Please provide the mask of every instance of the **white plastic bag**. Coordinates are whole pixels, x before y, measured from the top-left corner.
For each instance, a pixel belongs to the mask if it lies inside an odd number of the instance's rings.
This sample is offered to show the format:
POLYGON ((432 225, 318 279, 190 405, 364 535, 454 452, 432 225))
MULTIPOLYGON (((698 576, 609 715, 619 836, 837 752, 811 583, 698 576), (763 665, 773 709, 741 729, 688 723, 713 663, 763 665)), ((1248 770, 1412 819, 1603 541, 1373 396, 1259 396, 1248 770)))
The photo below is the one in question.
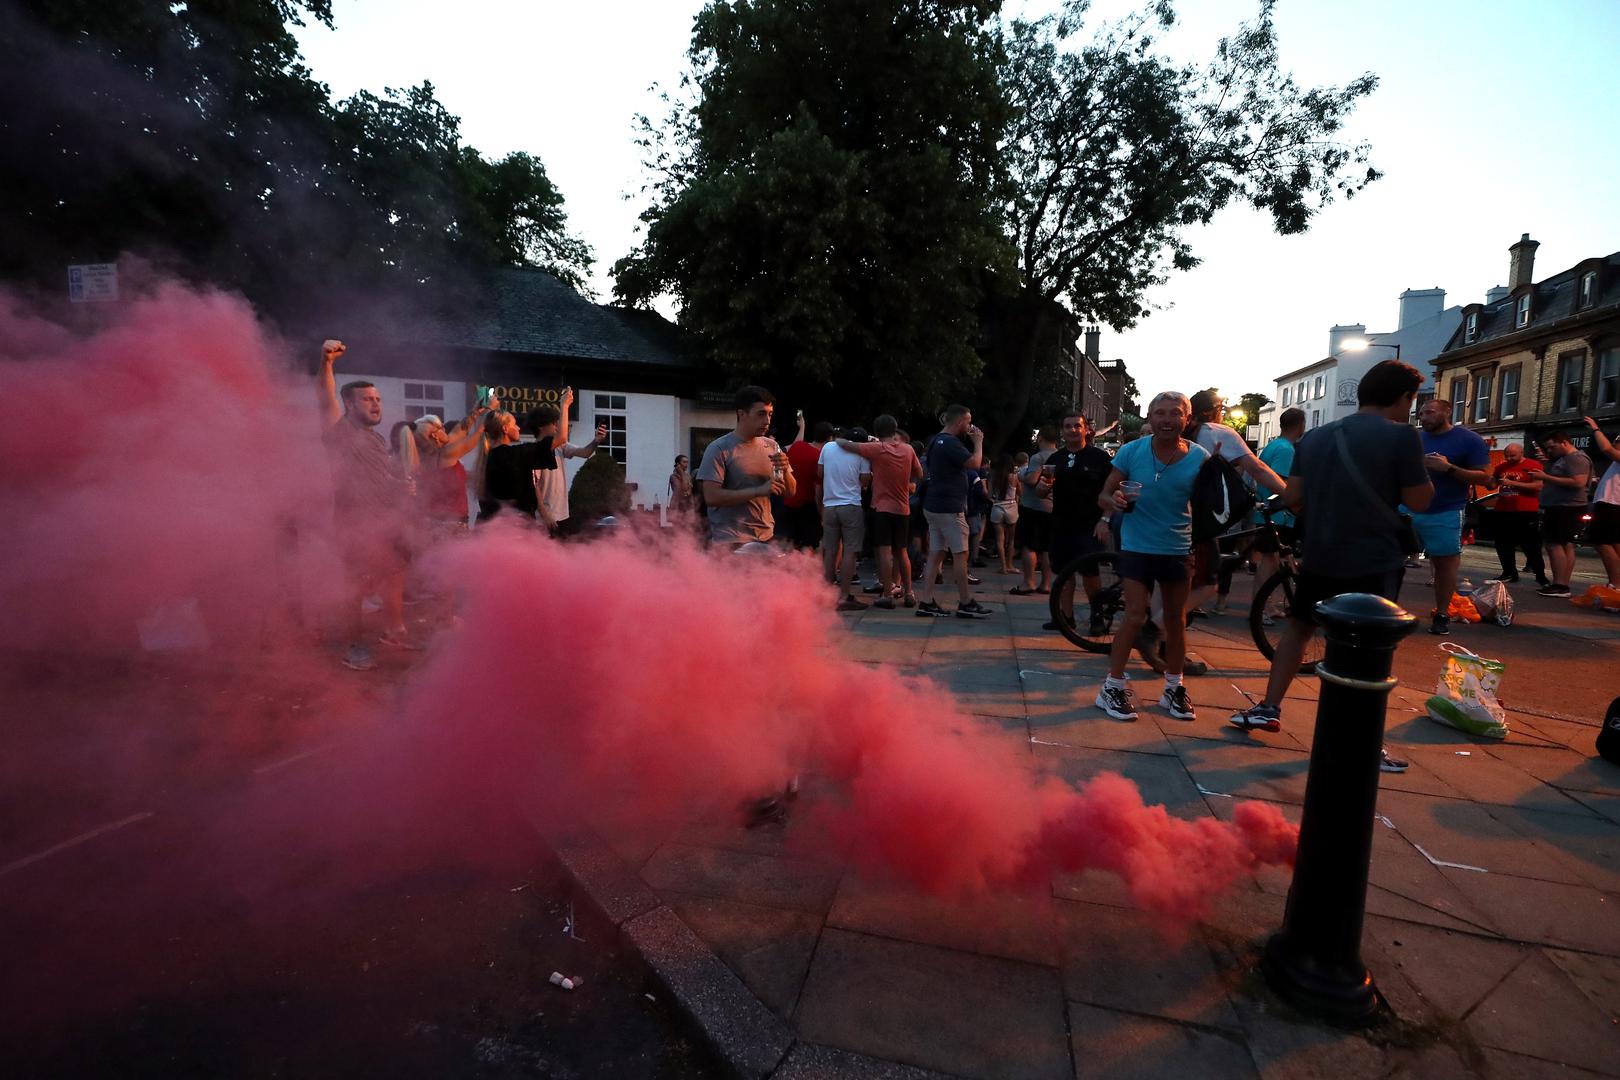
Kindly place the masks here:
POLYGON ((1494 580, 1484 584, 1473 592, 1471 598, 1482 621, 1494 620, 1498 625, 1507 626, 1513 623, 1515 604, 1507 584, 1502 581, 1494 580))
POLYGON ((1447 654, 1436 692, 1426 701, 1427 713, 1432 719, 1472 735, 1485 738, 1505 739, 1508 734, 1504 711, 1497 699, 1496 692, 1506 667, 1503 662, 1482 657, 1452 642, 1445 642, 1439 647, 1447 654))

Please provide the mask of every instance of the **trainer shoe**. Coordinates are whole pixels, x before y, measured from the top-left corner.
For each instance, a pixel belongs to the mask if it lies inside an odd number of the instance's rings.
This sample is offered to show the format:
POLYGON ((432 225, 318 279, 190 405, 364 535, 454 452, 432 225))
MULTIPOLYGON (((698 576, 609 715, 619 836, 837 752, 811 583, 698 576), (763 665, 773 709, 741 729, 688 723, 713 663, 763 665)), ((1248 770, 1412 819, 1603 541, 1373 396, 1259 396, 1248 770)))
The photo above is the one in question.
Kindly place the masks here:
POLYGON ((1230 718, 1230 724, 1244 730, 1263 730, 1273 732, 1280 731, 1280 709, 1276 706, 1260 703, 1235 713, 1230 718))
POLYGON ((886 610, 894 610, 897 605, 895 600, 891 597, 881 597, 873 602, 873 607, 886 610))
POLYGON ((1167 711, 1173 718, 1190 721, 1196 718, 1194 707, 1184 685, 1179 684, 1174 686, 1166 686, 1159 701, 1159 706, 1167 711))
POLYGON ((924 601, 917 606, 916 615, 920 617, 947 617, 952 613, 933 601, 924 601))
POLYGON ((914 594, 907 593, 903 595, 901 602, 905 608, 914 608, 918 606, 918 601, 914 594))
POLYGON ((982 584, 982 579, 970 573, 967 575, 966 579, 969 585, 978 585, 982 584))
POLYGON ((1133 705, 1131 692, 1128 687, 1112 687, 1105 684, 1096 695, 1095 704, 1114 720, 1133 721, 1137 719, 1137 714, 1133 705))
POLYGON ((1041 628, 1046 631, 1059 631, 1061 628, 1059 624, 1056 620, 1048 620, 1047 622, 1043 623, 1041 628))
POLYGON ((1090 617, 1088 629, 1090 637, 1105 637, 1110 633, 1110 628, 1107 620, 1101 614, 1095 614, 1090 617))
POLYGON ((843 612, 853 612, 866 610, 869 605, 857 599, 852 595, 846 595, 837 605, 836 610, 843 612))
POLYGON ((992 614, 991 609, 975 600, 971 600, 959 605, 954 614, 959 618, 977 619, 987 617, 992 614))
POLYGON ((1432 634, 1439 636, 1450 636, 1450 616, 1433 611, 1431 615, 1431 624, 1428 631, 1432 634))
POLYGON ((1571 593, 1570 586, 1553 583, 1548 583, 1537 590, 1538 594, 1544 596, 1569 596, 1571 593))
POLYGON ((1386 749, 1381 748, 1380 771, 1390 773, 1404 773, 1409 767, 1409 763, 1405 760, 1391 756, 1386 749))
POLYGON ((357 671, 365 671, 372 670, 376 666, 374 658, 368 649, 359 645, 354 645, 349 648, 342 659, 344 666, 357 671))

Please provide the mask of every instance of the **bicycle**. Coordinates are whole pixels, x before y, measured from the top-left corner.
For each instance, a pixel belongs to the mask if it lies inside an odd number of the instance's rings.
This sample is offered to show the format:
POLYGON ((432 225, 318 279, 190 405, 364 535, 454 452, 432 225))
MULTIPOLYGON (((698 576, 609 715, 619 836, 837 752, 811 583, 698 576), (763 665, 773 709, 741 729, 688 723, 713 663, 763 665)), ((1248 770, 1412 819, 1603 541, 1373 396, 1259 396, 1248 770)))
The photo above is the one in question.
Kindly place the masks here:
MULTIPOLYGON (((1106 654, 1112 649, 1114 628, 1124 611, 1123 582, 1117 571, 1117 552, 1110 551, 1082 555, 1061 568, 1053 580, 1049 605, 1052 620, 1065 639, 1088 652, 1106 654), (1090 595, 1075 587, 1077 579, 1097 577, 1100 587, 1090 595), (1064 610, 1065 596, 1073 589, 1073 615, 1064 610)), ((1268 662, 1272 660, 1294 598, 1297 552, 1294 545, 1281 537, 1271 517, 1280 510, 1276 498, 1261 504, 1262 520, 1253 527, 1220 537, 1223 542, 1267 537, 1275 541, 1280 555, 1280 569, 1258 587, 1248 613, 1251 639, 1268 662)), ((1318 634, 1307 647, 1300 666, 1301 673, 1313 673, 1324 646, 1318 634)), ((1140 655, 1156 671, 1164 670, 1160 650, 1137 648, 1140 655)))

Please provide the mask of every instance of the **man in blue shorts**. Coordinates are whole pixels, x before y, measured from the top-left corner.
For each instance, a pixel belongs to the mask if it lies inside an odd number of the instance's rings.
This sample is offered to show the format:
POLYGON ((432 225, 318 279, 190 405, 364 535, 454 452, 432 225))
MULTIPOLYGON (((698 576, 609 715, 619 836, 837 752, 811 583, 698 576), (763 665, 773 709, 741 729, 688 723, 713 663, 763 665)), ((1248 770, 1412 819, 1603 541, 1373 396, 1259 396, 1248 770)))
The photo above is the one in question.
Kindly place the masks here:
POLYGON ((1449 609, 1458 582, 1464 512, 1469 496, 1469 485, 1492 483, 1488 445, 1477 433, 1451 423, 1451 402, 1436 398, 1425 403, 1419 411, 1424 458, 1435 488, 1434 498, 1425 512, 1412 514, 1414 527, 1433 570, 1435 608, 1431 617, 1430 633, 1449 635, 1449 609))
POLYGON ((1125 610, 1110 649, 1110 672, 1094 703, 1113 719, 1132 721, 1137 718, 1124 668, 1147 617, 1152 591, 1156 585, 1162 597, 1165 643, 1165 686, 1158 704, 1175 719, 1192 720, 1196 714, 1183 682, 1185 655, 1185 608, 1190 585, 1189 555, 1192 545, 1191 494, 1200 468, 1210 453, 1183 437, 1191 409, 1186 395, 1165 391, 1151 401, 1146 422, 1152 438, 1140 437, 1118 451, 1098 502, 1104 512, 1122 511, 1121 547, 1116 566, 1124 587, 1125 610))

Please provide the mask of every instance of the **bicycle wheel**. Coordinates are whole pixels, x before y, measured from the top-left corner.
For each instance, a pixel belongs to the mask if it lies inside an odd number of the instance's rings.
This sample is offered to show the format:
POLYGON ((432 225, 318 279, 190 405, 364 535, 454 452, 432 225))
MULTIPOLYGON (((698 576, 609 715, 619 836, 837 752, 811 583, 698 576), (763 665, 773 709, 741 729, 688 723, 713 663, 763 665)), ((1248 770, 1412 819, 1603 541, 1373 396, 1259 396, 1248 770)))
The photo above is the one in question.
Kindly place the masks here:
POLYGON ((1063 567, 1054 578, 1051 588, 1049 607, 1052 619, 1065 639, 1089 652, 1108 653, 1112 645, 1114 627, 1122 617, 1124 605, 1123 584, 1117 573, 1115 552, 1101 552, 1081 556, 1063 567), (1096 594, 1088 597, 1081 580, 1090 576, 1099 577, 1101 585, 1096 594), (1072 584, 1074 588, 1072 617, 1063 610, 1065 595, 1072 584))
MULTIPOLYGON (((1295 577, 1291 570, 1284 569, 1271 576, 1256 592, 1249 613, 1251 634, 1255 644, 1267 661, 1274 660, 1277 644, 1287 624, 1294 600, 1295 577)), ((1322 633, 1316 633, 1305 646, 1299 669, 1302 674, 1313 673, 1324 652, 1324 641, 1322 633)))

